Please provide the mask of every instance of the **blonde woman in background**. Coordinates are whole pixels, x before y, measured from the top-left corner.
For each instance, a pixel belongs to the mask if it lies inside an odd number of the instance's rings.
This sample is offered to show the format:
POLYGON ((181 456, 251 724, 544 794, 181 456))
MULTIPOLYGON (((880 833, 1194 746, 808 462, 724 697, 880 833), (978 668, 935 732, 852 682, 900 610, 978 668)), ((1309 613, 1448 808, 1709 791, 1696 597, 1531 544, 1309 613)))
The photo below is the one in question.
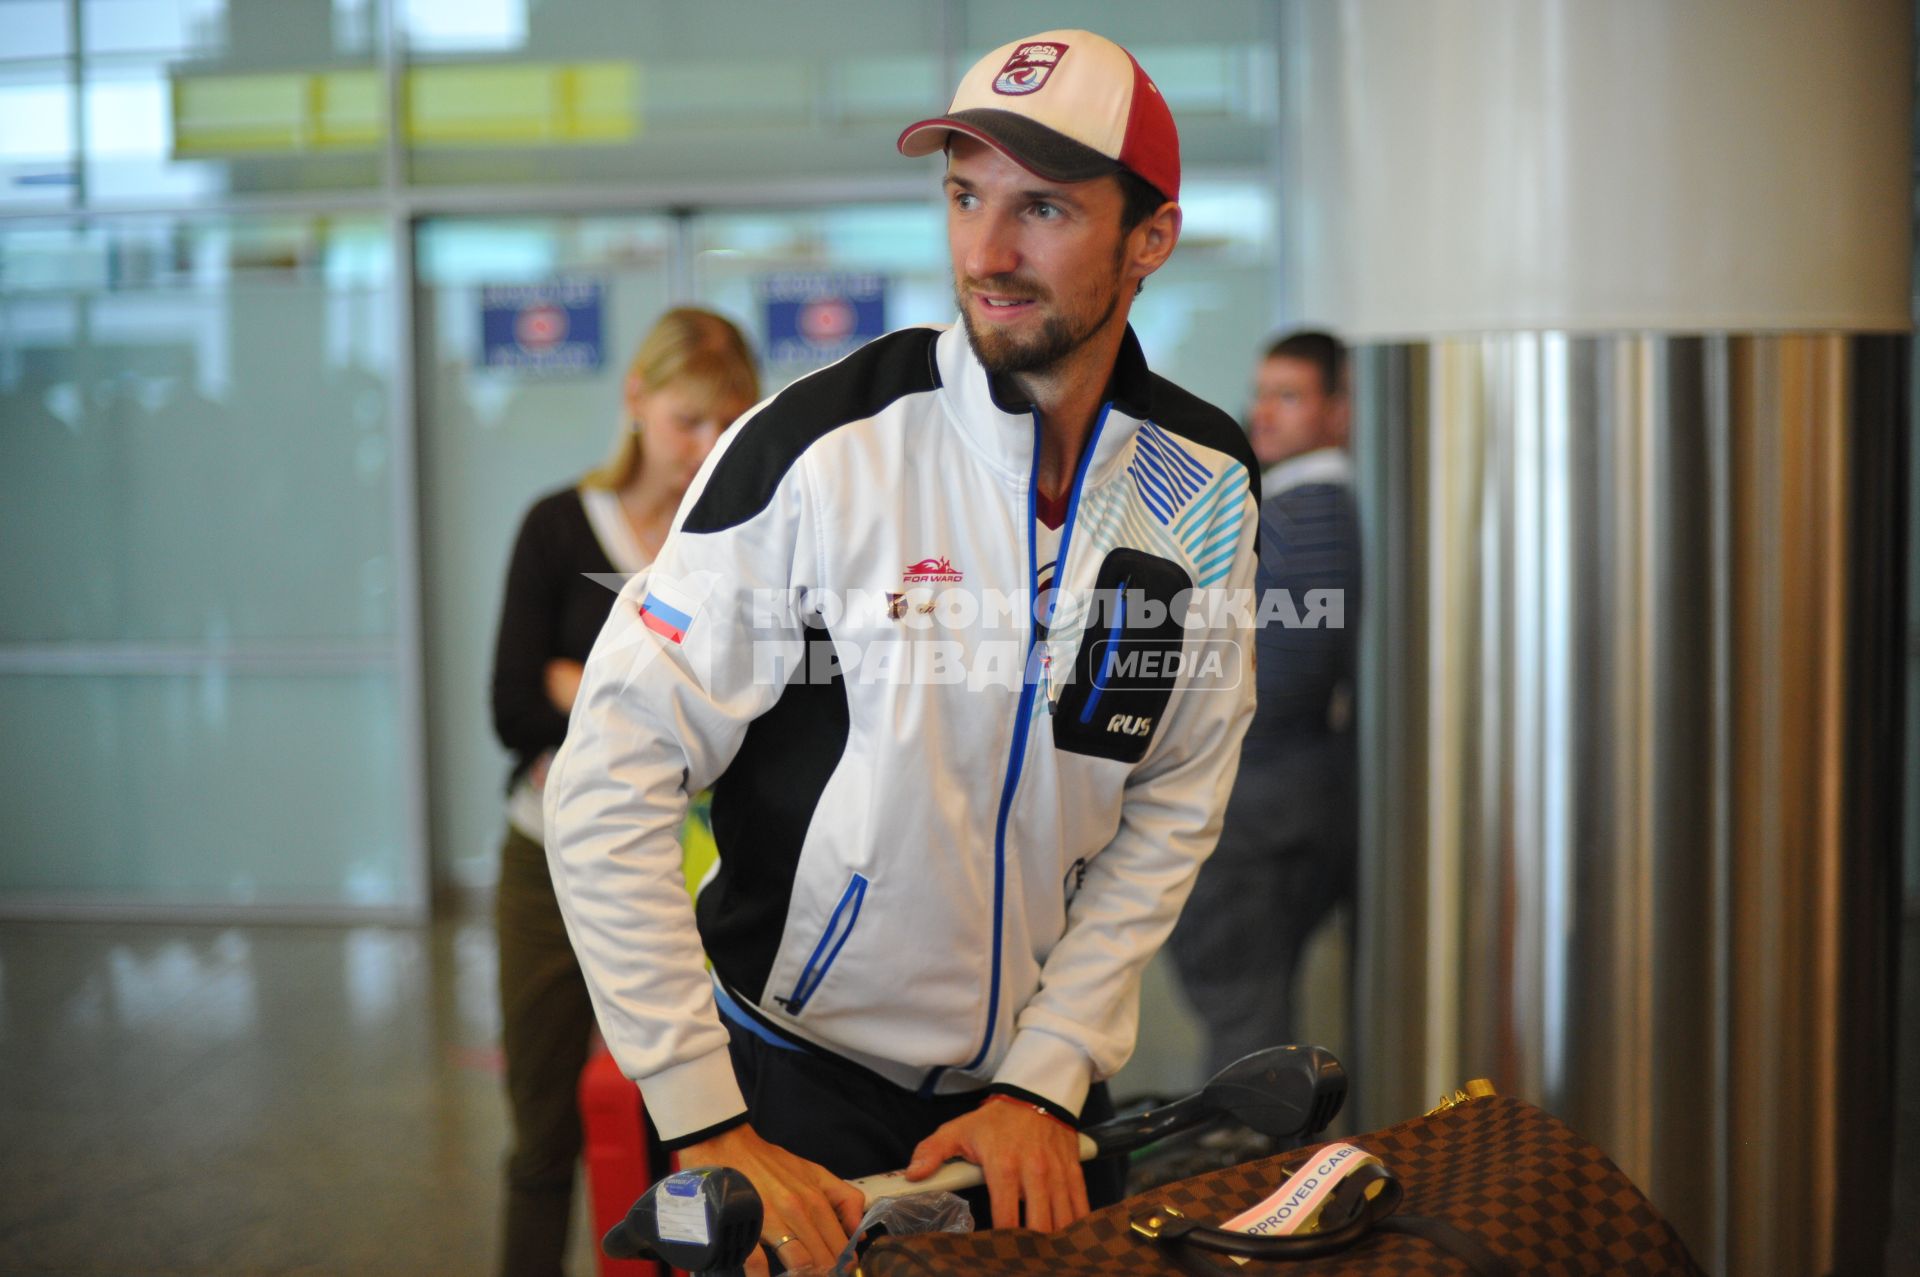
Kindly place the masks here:
POLYGON ((514 1143, 506 1163, 506 1203, 501 1271, 511 1277, 563 1272, 576 1163, 583 1143, 575 1093, 594 1027, 593 1011, 555 899, 543 845, 541 792, 549 762, 564 737, 586 659, 617 595, 590 574, 637 573, 654 559, 691 480, 723 431, 760 396, 749 344, 731 322, 708 311, 685 307, 665 313, 643 340, 630 366, 623 391, 625 425, 608 461, 577 482, 540 498, 525 515, 512 553, 496 645, 491 697, 495 731, 514 756, 497 899, 502 1030, 514 1143))

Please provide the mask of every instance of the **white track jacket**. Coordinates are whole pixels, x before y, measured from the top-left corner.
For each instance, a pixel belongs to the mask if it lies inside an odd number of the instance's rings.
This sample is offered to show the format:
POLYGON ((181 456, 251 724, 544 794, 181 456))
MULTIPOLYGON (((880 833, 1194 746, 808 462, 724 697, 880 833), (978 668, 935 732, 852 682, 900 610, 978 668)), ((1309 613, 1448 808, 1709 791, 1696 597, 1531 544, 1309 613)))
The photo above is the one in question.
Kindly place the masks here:
POLYGON ((691 488, 655 564, 629 582, 595 646, 546 789, 547 846, 558 898, 607 1042, 667 1140, 682 1143, 734 1123, 744 1111, 715 994, 763 1028, 930 1095, 1002 1086, 1078 1111, 1092 1081, 1114 1074, 1134 1049, 1141 970, 1166 937, 1217 834, 1253 701, 1251 622, 1259 477, 1233 419, 1149 372, 1130 330, 1057 535, 1056 591, 1036 589, 1055 556, 1035 510, 1038 413, 977 362, 962 330, 920 327, 887 335, 764 401, 723 436, 691 488), (691 794, 711 785, 719 865, 689 907, 676 838, 691 794))

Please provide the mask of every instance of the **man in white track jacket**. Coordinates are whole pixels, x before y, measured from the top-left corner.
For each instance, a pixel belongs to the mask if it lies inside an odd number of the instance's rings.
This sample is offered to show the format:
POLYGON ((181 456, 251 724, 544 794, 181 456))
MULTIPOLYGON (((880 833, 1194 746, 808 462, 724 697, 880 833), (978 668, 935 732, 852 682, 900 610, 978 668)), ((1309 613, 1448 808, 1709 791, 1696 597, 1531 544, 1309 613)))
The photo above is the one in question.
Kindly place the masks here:
POLYGON ((795 383, 740 419, 707 460, 652 568, 631 581, 596 645, 546 791, 549 862, 606 1040, 666 1141, 689 1164, 734 1164, 751 1174, 768 1206, 764 1240, 786 1266, 830 1262, 859 1216, 858 1196, 837 1178, 964 1156, 983 1165, 996 1226, 1060 1227, 1089 1209, 1072 1123, 1095 1112, 1135 1042, 1140 972, 1165 939, 1217 834, 1252 702, 1250 628, 1259 481, 1249 448, 1232 418, 1150 373, 1126 320, 1137 288, 1172 253, 1180 226, 1178 145, 1165 103, 1128 53, 1088 31, 1053 31, 1002 47, 970 71, 947 115, 908 128, 903 153, 946 151, 950 244, 962 325, 900 330, 795 383), (677 834, 690 794, 711 785, 719 863, 691 909, 679 884, 677 834))

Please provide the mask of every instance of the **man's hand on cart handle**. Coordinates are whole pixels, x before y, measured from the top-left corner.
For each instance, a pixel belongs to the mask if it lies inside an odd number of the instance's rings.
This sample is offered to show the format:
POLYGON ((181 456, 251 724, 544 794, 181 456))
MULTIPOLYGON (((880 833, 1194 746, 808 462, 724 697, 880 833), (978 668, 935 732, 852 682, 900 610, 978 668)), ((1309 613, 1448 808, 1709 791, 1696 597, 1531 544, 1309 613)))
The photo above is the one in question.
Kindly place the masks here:
POLYGON ((918 1145, 904 1175, 915 1183, 933 1176, 949 1158, 959 1157, 978 1165, 988 1190, 995 1229, 1021 1226, 1021 1208, 1025 1206, 1024 1226, 1039 1231, 1055 1231, 1087 1215, 1089 1208, 1081 1159, 1080 1136, 1073 1128, 1023 1102, 1005 1097, 992 1097, 971 1112, 944 1124, 918 1145))
MULTIPOLYGON (((770 1248, 777 1247, 781 1262, 788 1270, 815 1264, 824 1270, 835 1262, 860 1221, 865 1205, 862 1193, 823 1168, 764 1140, 746 1124, 679 1150, 682 1165, 730 1166, 746 1174, 765 1206, 761 1240, 770 1248)), ((768 1266, 764 1254, 757 1250, 745 1269, 751 1277, 766 1277, 768 1266)))

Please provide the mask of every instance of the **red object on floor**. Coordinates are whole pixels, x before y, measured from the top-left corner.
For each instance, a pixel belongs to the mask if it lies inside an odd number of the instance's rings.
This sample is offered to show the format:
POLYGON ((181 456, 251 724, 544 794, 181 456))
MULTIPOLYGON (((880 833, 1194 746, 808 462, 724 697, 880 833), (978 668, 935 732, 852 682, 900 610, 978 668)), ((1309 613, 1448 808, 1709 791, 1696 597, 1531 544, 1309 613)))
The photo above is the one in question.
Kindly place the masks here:
POLYGON ((584 1138, 583 1152, 595 1231, 594 1246, 601 1277, 670 1277, 672 1270, 654 1261, 614 1260, 599 1252, 599 1238, 623 1218, 640 1195, 651 1185, 646 1127, 643 1121, 640 1089, 622 1073, 603 1045, 598 1045, 583 1070, 579 1082, 579 1102, 584 1138))

